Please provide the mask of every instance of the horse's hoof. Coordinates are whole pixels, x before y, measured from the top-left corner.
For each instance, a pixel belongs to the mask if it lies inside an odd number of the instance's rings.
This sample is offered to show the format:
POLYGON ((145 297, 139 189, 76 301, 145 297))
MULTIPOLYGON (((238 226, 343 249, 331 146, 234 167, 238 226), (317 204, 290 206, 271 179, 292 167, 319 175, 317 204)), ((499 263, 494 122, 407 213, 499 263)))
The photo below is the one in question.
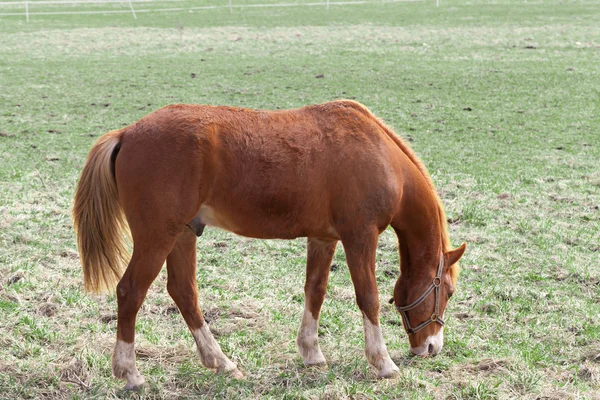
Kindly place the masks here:
POLYGON ((391 380, 399 378, 400 374, 399 375, 399 370, 395 369, 391 369, 393 370, 381 371, 379 371, 378 376, 379 379, 389 379, 391 380))
POLYGON ((232 363, 233 364, 229 366, 234 368, 231 368, 226 369, 224 368, 217 369, 217 374, 220 374, 229 376, 235 379, 245 379, 245 375, 232 363))
POLYGON ((126 391, 130 391, 139 392, 142 390, 144 383, 140 384, 137 384, 128 382, 125 387, 124 390, 126 391))
POLYGON ((305 366, 308 368, 327 369, 328 367, 326 361, 318 361, 320 362, 306 363, 305 362, 305 366))
POLYGON ((313 350, 309 351, 303 351, 301 348, 301 354, 303 358, 304 365, 307 367, 322 367, 327 365, 326 360, 324 356, 317 346, 316 351, 313 350), (305 357, 304 354, 308 354, 305 357))
POLYGON ((226 372, 229 376, 230 376, 235 379, 245 379, 245 376, 239 369, 235 368, 226 372))
POLYGON ((136 392, 140 391, 145 383, 144 377, 140 375, 142 374, 137 373, 129 376, 128 375, 127 382, 125 388, 126 391, 136 391, 136 392))

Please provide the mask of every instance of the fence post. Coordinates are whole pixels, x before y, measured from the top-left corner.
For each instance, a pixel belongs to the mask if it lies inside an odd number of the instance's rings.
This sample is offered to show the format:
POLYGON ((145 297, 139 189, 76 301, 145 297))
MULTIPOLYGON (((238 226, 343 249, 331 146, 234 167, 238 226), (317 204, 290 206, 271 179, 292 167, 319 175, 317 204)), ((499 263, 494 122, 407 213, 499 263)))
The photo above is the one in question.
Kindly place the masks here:
POLYGON ((229 9, 231 15, 232 13, 232 0, 229 0, 229 9))
POLYGON ((29 22, 29 18, 28 5, 28 0, 25 0, 25 6, 26 18, 26 22, 29 22))
POLYGON ((132 3, 132 0, 129 0, 129 5, 134 18, 135 19, 137 19, 132 3))
POLYGON ((326 2, 326 9, 328 10, 330 6, 330 1, 328 0, 326 2))

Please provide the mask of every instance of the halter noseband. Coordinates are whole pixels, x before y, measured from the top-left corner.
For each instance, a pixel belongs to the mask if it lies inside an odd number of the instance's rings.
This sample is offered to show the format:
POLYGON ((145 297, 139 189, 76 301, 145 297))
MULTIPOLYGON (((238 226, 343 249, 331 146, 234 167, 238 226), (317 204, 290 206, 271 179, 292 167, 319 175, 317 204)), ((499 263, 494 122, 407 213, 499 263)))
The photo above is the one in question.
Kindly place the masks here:
POLYGON ((445 325, 441 315, 439 315, 440 288, 442 281, 442 274, 444 263, 444 256, 442 252, 442 256, 437 270, 437 274, 430 285, 422 295, 412 303, 406 306, 399 306, 395 304, 396 309, 399 311, 405 324, 405 329, 408 334, 414 334, 421 330, 430 324, 436 322, 443 326, 445 325), (435 308, 433 313, 430 318, 414 328, 411 327, 406 311, 412 310, 424 301, 430 293, 435 290, 435 308))

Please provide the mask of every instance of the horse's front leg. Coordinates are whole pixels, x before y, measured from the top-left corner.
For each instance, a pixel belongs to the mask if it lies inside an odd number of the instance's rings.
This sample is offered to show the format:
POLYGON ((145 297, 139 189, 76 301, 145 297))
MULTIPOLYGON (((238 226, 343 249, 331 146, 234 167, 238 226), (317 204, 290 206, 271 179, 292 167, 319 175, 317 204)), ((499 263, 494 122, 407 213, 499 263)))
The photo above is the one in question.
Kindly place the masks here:
POLYGON ((346 254, 347 260, 355 290, 357 303, 363 315, 363 322, 365 342, 365 352, 368 362, 377 369, 379 378, 392 378, 398 375, 399 369, 391 359, 385 345, 379 323, 379 303, 375 272, 376 252, 378 237, 378 232, 374 228, 370 230, 364 229, 360 232, 353 233, 341 238, 346 254))
POLYGON ((326 361, 320 349, 318 342, 318 323, 320 311, 325 296, 330 268, 331 263, 336 247, 337 241, 333 240, 326 240, 314 238, 308 238, 307 245, 307 256, 306 279, 304 290, 305 292, 305 306, 302 320, 297 337, 296 342, 300 353, 306 366, 319 365, 325 365, 326 361))

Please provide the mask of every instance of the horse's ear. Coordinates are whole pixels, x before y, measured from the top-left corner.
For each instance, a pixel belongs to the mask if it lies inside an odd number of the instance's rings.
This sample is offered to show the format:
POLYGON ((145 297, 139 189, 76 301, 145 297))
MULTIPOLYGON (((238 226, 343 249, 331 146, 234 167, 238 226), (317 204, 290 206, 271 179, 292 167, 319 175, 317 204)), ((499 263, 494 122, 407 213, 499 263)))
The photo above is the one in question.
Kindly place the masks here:
POLYGON ((448 265, 450 266, 456 263, 463 255, 466 249, 466 243, 463 243, 461 246, 453 250, 447 252, 448 258, 448 265))

